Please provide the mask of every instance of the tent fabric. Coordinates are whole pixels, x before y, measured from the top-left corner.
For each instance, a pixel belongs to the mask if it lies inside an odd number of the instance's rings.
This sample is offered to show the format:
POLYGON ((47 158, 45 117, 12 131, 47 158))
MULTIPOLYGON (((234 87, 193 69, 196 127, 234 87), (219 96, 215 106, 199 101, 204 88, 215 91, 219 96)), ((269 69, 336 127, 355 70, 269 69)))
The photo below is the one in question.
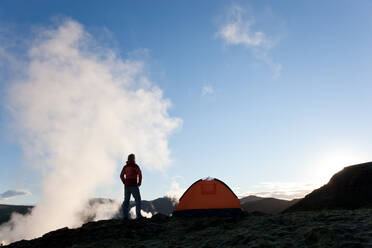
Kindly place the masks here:
POLYGON ((208 178, 204 180, 202 179, 198 180, 187 189, 180 199, 178 204, 173 212, 173 216, 208 216, 212 215, 223 216, 228 216, 240 214, 242 213, 242 208, 239 201, 237 197, 229 187, 223 182, 221 180, 208 178))

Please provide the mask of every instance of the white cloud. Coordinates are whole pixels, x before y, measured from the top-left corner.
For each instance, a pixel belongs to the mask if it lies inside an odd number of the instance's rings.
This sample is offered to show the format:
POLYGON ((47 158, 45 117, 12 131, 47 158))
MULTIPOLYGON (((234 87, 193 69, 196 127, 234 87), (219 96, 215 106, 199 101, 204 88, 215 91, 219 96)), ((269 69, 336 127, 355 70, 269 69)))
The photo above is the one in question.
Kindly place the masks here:
POLYGON ((8 95, 7 104, 14 118, 13 126, 18 134, 17 138, 29 162, 39 169, 43 177, 40 203, 33 209, 31 214, 25 217, 15 217, 7 224, 0 227, 0 240, 11 241, 35 238, 49 231, 66 226, 73 227, 81 225, 81 220, 77 216, 77 212, 83 208, 87 199, 93 195, 97 187, 111 184, 119 178, 115 173, 121 156, 134 152, 143 168, 163 170, 170 165, 170 152, 168 146, 168 136, 181 125, 181 120, 169 116, 168 109, 171 105, 170 101, 164 98, 160 89, 151 83, 142 70, 143 65, 142 61, 123 60, 110 49, 100 47, 90 34, 85 31, 82 25, 72 20, 66 20, 58 26, 46 29, 37 34, 37 38, 30 41, 26 61, 21 61, 23 66, 17 69, 21 75, 12 75, 12 83, 8 95))
POLYGON ((253 20, 243 18, 244 13, 244 9, 239 6, 233 6, 230 11, 229 16, 229 21, 219 29, 221 30, 218 33, 221 38, 224 39, 227 44, 236 45, 242 44, 250 47, 267 46, 270 42, 266 35, 261 31, 252 31, 253 20))
POLYGON ((268 37, 263 31, 254 31, 253 28, 254 22, 252 17, 246 17, 244 9, 238 5, 234 5, 229 11, 227 16, 228 21, 221 26, 217 34, 221 38, 224 40, 227 45, 243 45, 250 49, 254 54, 257 59, 265 63, 271 67, 273 72, 273 78, 279 78, 282 67, 280 63, 275 62, 268 56, 268 52, 274 45, 273 40, 268 37))
POLYGON ((28 190, 18 189, 20 190, 8 190, 1 194, 0 195, 0 199, 6 200, 14 197, 25 195, 29 195, 32 193, 28 190))
POLYGON ((213 95, 215 93, 214 88, 210 85, 204 85, 202 89, 202 96, 211 95, 213 95))

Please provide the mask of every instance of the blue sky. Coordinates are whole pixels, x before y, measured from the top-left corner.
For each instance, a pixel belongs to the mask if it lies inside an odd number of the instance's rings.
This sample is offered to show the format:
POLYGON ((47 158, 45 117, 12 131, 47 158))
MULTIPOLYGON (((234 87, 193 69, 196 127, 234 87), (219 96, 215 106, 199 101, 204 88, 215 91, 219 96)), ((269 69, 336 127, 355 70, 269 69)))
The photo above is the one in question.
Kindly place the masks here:
MULTIPOLYGON (((254 193, 291 198, 327 182, 331 175, 346 165, 372 160, 371 108, 372 42, 372 1, 361 0, 356 2, 346 1, 109 1, 90 1, 88 5, 83 1, 0 1, 0 45, 15 55, 22 53, 26 42, 34 37, 40 27, 50 27, 67 18, 79 23, 98 45, 111 49, 121 58, 143 61, 145 76, 163 91, 163 96, 173 104, 168 110, 169 116, 181 119, 182 123, 168 138, 171 163, 163 170, 143 168, 144 180, 141 192, 144 199, 152 199, 168 194, 179 193, 198 179, 209 176, 223 180, 239 195, 254 193)), ((13 82, 7 78, 15 76, 10 67, 0 62, 1 70, 0 94, 2 101, 0 112, 0 194, 10 190, 24 190, 25 195, 7 199, 0 199, 0 203, 33 204, 40 201, 42 173, 30 164, 21 147, 8 110, 7 93, 13 82)), ((112 178, 113 185, 98 187, 94 196, 120 198, 122 190, 118 176, 112 178)), ((118 159, 116 173, 120 173, 121 165, 118 159)), ((137 154, 140 166, 142 154, 137 154)))

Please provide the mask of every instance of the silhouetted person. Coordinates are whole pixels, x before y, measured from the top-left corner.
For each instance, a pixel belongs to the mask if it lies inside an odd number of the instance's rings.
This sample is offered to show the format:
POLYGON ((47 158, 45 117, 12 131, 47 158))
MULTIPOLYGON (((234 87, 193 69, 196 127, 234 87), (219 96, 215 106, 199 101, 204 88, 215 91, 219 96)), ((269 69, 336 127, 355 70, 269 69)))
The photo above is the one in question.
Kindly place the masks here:
POLYGON ((139 167, 135 162, 135 154, 130 154, 126 163, 121 172, 120 177, 122 181, 125 186, 124 200, 122 208, 123 210, 123 218, 128 220, 128 213, 129 209, 128 209, 130 201, 131 193, 135 199, 136 209, 136 218, 142 218, 141 211, 141 198, 139 188, 141 184, 142 180, 142 175, 141 171, 139 167))

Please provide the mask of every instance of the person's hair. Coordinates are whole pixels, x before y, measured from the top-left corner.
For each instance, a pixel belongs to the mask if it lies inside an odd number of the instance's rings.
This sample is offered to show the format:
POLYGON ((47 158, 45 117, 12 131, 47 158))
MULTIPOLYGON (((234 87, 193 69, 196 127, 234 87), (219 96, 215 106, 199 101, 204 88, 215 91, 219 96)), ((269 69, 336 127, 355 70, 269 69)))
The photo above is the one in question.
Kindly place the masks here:
POLYGON ((135 155, 133 154, 129 154, 128 157, 128 161, 135 161, 135 155))

